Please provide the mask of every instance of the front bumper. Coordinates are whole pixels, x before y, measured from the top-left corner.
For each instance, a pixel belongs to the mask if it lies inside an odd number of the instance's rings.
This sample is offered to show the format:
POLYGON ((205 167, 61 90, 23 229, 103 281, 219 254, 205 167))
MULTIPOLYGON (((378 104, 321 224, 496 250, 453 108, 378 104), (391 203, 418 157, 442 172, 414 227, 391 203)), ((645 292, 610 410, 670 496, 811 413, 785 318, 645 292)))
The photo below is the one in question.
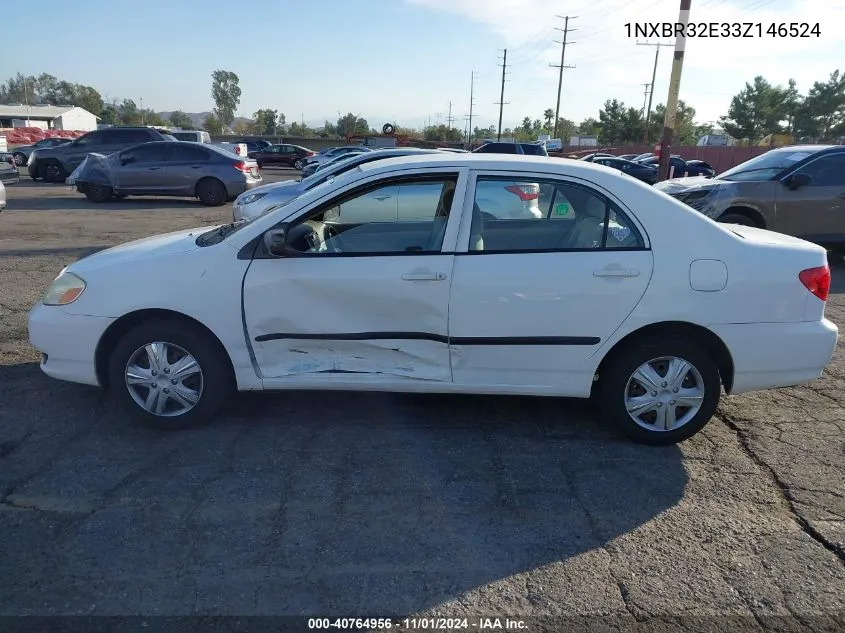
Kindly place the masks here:
POLYGON ((782 323, 727 324, 714 325, 709 328, 725 342, 732 356, 734 367, 734 378, 732 394, 804 384, 820 377, 831 359, 837 344, 838 334, 837 326, 827 319, 817 321, 782 323))
POLYGON ((116 319, 109 317, 98 317, 69 314, 60 306, 47 306, 39 303, 29 312, 29 341, 42 354, 41 369, 46 374, 57 379, 96 386, 100 386, 96 371, 95 354, 98 343, 106 330, 116 319))

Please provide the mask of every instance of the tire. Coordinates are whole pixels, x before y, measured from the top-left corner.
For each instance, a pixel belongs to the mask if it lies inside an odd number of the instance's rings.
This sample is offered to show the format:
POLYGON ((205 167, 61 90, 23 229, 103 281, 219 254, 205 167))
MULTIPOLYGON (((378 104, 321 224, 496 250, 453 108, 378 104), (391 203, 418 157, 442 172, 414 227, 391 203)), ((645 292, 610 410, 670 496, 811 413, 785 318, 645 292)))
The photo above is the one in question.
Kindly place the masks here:
POLYGON ((304 163, 303 159, 298 159, 294 161, 293 166, 296 170, 301 170, 304 164, 304 163))
POLYGON ((89 201, 96 203, 103 203, 112 199, 113 195, 113 190, 110 186, 95 184, 87 184, 84 189, 84 193, 89 201))
POLYGON ((27 156, 20 152, 13 152, 13 158, 16 166, 21 167, 26 165, 28 159, 27 156))
POLYGON ((219 206, 224 204, 229 196, 227 189, 219 180, 212 178, 205 178, 198 183, 196 187, 196 195, 205 206, 219 206))
POLYGON ((37 162, 27 168, 31 179, 35 181, 41 180, 43 178, 43 174, 41 172, 41 165, 37 162))
POLYGON ((754 227, 759 227, 757 222, 745 215, 737 213, 726 213, 718 218, 718 222, 723 223, 754 227))
POLYGON ((604 420, 629 438, 639 443, 653 445, 670 445, 686 440, 702 429, 715 413, 721 393, 721 385, 718 367, 708 352, 697 343, 677 338, 650 338, 631 343, 614 354, 599 376, 598 401, 604 420), (671 380, 658 380, 669 374, 663 368, 670 370, 669 358, 689 363, 691 369, 683 373, 680 384, 674 388, 671 380), (656 389, 647 392, 633 375, 647 364, 655 371, 656 389), (664 412, 675 413, 678 424, 667 430, 659 429, 658 425, 664 412), (636 401, 628 398, 642 398, 643 410, 638 414, 639 424, 628 410, 628 404, 635 405, 636 401), (675 388, 682 394, 686 391, 688 400, 698 406, 683 407, 678 405, 675 388))
POLYGON ((132 418, 148 426, 165 430, 173 430, 194 427, 209 422, 223 404, 233 389, 229 360, 218 342, 205 332, 189 324, 173 320, 156 320, 136 326, 121 337, 112 351, 109 362, 109 383, 113 397, 132 418), (182 353, 190 354, 199 369, 199 373, 187 373, 178 378, 176 373, 170 374, 168 367, 159 367, 155 376, 144 346, 167 345, 167 361, 173 361, 182 353), (137 384, 132 386, 132 392, 127 382, 127 368, 134 365, 137 384), (144 378, 157 386, 158 398, 147 400, 153 388, 141 383, 144 378), (143 406, 147 402, 153 403, 150 408, 162 401, 161 414, 149 411, 143 406), (171 376, 166 387, 162 386, 160 379, 166 372, 171 376), (185 396, 196 400, 191 404, 185 396), (180 413, 188 403, 192 405, 180 413), (177 399, 181 394, 183 401, 177 399))
POLYGON ((54 160, 50 160, 39 166, 39 172, 47 182, 58 183, 64 182, 68 174, 61 164, 54 160))

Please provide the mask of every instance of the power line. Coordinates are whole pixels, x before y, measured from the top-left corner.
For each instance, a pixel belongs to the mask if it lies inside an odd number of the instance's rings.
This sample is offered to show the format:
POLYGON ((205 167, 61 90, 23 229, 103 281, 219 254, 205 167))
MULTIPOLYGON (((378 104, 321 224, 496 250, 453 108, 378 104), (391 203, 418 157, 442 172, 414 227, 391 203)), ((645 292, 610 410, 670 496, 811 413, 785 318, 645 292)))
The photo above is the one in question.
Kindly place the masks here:
POLYGON ((557 101, 555 113, 555 120, 553 138, 557 138, 560 103, 562 84, 563 70, 566 68, 575 68, 575 66, 569 66, 565 65, 565 54, 567 43, 567 36, 569 31, 574 29, 569 29, 568 24, 570 19, 576 19, 578 16, 558 16, 556 17, 565 19, 565 25, 563 29, 556 28, 556 30, 561 30, 564 34, 561 44, 561 61, 559 66, 550 63, 550 66, 559 68, 559 82, 557 94, 557 101))
POLYGON ((648 145, 649 141, 648 135, 650 114, 652 103, 652 98, 653 94, 660 49, 662 47, 668 47, 672 45, 660 43, 638 42, 635 45, 642 46, 650 46, 655 48, 655 55, 652 80, 649 95, 647 108, 645 112, 644 135, 644 143, 648 145))
POLYGON ((495 103, 500 106, 499 109, 497 140, 501 141, 501 134, 503 110, 503 106, 510 103, 504 101, 504 91, 506 78, 507 58, 507 49, 503 49, 502 71, 501 88, 500 101, 495 103))

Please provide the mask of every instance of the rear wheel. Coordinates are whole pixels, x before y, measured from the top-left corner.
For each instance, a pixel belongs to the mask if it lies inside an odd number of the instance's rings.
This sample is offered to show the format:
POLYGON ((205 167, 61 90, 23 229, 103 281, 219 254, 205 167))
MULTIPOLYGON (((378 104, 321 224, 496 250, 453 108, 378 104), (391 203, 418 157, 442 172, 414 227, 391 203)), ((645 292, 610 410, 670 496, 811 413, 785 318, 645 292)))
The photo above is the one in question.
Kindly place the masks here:
POLYGON ((13 159, 16 165, 20 167, 25 165, 27 161, 26 155, 20 152, 13 152, 13 159))
POLYGON ((719 223, 735 224, 744 226, 759 227, 758 223, 751 218, 743 214, 737 213, 726 213, 718 218, 719 223))
POLYGON ((87 184, 84 189, 84 193, 89 200, 96 203, 103 203, 108 201, 112 198, 113 194, 112 188, 106 185, 94 184, 87 184))
POLYGON ((300 158, 301 159, 296 159, 293 165, 294 169, 301 170, 304 165, 304 160, 300 158))
POLYGON ((139 325, 125 334, 118 342, 110 357, 109 370, 109 383, 115 396, 121 405, 131 416, 147 425, 167 430, 192 427, 209 421, 226 400, 233 386, 229 369, 229 362, 219 344, 203 331, 182 322, 163 320, 139 325))
POLYGON ((202 179, 197 185, 196 190, 196 195, 205 206, 218 206, 224 204, 228 198, 228 193, 224 185, 218 180, 211 178, 202 179))
POLYGON ((679 339, 655 338, 642 340, 628 345, 611 358, 599 377, 599 399, 604 419, 630 438, 641 443, 655 445, 673 444, 690 438, 705 426, 715 413, 721 393, 721 384, 717 364, 699 344, 679 339))

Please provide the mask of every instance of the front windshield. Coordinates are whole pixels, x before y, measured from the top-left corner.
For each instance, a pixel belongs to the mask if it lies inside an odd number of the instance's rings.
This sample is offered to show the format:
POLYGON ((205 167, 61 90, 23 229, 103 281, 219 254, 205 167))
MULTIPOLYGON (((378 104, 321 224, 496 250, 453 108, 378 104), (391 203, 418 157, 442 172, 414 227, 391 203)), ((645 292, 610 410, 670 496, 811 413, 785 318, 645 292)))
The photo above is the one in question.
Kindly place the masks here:
POLYGON ((733 181, 766 180, 773 179, 784 170, 791 167, 798 162, 809 156, 812 152, 797 151, 793 148, 782 149, 769 151, 742 163, 720 174, 717 178, 733 181))

